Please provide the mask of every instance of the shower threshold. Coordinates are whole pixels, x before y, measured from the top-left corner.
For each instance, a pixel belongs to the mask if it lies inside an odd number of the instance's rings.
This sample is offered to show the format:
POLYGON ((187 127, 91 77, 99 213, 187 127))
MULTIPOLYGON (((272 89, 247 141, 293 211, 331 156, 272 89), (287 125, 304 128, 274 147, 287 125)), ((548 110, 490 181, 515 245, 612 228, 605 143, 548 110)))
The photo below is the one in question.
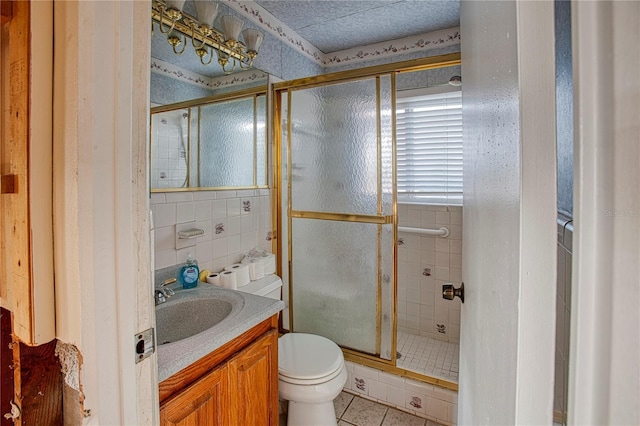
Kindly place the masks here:
POLYGON ((399 354, 397 357, 397 367, 424 375, 445 380, 456 383, 458 382, 459 368, 459 344, 446 342, 427 337, 420 336, 401 331, 398 331, 398 337, 397 350, 399 354))

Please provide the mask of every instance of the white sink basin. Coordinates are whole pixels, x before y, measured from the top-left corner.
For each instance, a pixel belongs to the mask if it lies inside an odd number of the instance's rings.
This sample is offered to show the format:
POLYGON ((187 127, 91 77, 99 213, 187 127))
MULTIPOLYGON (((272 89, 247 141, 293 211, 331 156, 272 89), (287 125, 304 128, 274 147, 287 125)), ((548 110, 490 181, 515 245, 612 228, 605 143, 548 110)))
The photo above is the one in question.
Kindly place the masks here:
POLYGON ((165 302, 156 306, 156 339, 158 346, 183 340, 203 332, 223 323, 242 307, 242 298, 234 294, 212 294, 195 290, 179 290, 165 302))

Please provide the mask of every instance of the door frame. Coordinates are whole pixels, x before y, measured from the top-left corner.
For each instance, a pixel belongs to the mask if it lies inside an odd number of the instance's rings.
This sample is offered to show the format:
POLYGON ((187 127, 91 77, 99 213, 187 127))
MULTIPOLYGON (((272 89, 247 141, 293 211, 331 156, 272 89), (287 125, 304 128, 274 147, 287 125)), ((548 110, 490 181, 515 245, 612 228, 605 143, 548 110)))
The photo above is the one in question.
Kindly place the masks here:
POLYGON ((574 97, 574 259, 572 267, 572 284, 569 374, 568 424, 640 424, 640 366, 639 304, 640 248, 638 241, 640 233, 640 172, 638 168, 640 131, 638 117, 640 113, 640 51, 636 43, 640 37, 640 4, 636 2, 587 2, 573 1, 572 6, 572 26, 574 97))
POLYGON ((65 363, 64 384, 80 394, 79 398, 70 398, 64 409, 73 418, 84 415, 84 424, 157 424, 159 420, 157 366, 156 354, 136 363, 135 338, 137 333, 155 326, 149 231, 148 131, 149 127, 150 33, 151 1, 98 2, 54 2, 54 142, 53 157, 56 335, 65 351, 74 347, 78 356, 74 359, 60 358, 65 363))

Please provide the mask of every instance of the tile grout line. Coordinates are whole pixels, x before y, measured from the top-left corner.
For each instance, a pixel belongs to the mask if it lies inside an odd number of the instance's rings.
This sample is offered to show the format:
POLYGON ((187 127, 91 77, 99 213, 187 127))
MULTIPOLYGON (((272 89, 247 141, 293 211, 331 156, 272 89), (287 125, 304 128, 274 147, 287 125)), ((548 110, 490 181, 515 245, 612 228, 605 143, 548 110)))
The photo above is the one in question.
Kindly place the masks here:
POLYGON ((387 415, 389 412, 389 408, 388 406, 382 418, 379 426, 383 426, 381 425, 383 424, 385 419, 386 419, 387 415))
MULTIPOLYGON (((344 421, 342 417, 347 411, 349 407, 355 399, 356 397, 356 395, 351 394, 347 392, 344 393, 348 393, 347 394, 352 396, 351 400, 349 402, 345 407, 343 411, 338 419, 340 422, 340 420, 344 421)), ((345 391, 341 391, 343 392, 345 391)))

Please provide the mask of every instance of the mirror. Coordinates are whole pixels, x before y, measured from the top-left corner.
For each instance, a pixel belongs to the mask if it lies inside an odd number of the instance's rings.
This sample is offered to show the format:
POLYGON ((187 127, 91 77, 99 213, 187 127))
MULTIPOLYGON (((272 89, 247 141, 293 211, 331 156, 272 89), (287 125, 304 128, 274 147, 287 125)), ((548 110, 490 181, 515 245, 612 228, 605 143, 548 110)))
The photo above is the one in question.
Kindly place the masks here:
POLYGON ((151 161, 150 186, 152 191, 207 189, 242 189, 267 187, 267 148, 266 85, 239 92, 151 108, 151 161))
MULTIPOLYGON (((177 55, 159 28, 158 23, 154 21, 151 48, 151 108, 150 186, 151 192, 229 189, 267 188, 267 90, 268 74, 255 68, 226 75, 215 59, 208 65, 203 65, 193 49, 189 36, 181 39, 186 42, 184 54, 177 55)), ((195 14, 193 1, 187 1, 183 9, 190 14, 195 14)), ((220 3, 220 16, 234 13, 220 3)))

